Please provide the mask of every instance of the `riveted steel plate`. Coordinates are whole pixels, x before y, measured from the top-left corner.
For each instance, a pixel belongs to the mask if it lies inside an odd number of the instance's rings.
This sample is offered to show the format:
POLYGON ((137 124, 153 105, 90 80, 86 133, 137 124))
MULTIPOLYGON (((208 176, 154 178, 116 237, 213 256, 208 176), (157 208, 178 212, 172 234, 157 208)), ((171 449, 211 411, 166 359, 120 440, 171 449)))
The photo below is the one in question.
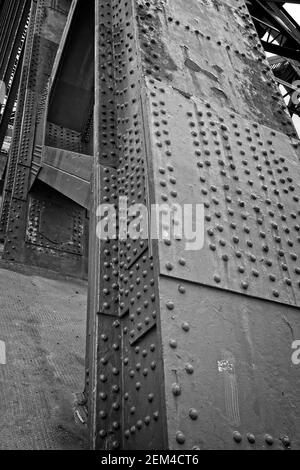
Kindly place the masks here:
POLYGON ((99 338, 97 350, 97 381, 96 392, 97 396, 95 401, 97 421, 96 422, 96 446, 98 449, 111 450, 116 450, 120 448, 121 444, 121 408, 122 404, 121 391, 122 384, 121 365, 121 328, 118 320, 110 316, 102 315, 97 315, 97 325, 99 338))
POLYGON ((24 219, 19 216, 20 212, 25 212, 27 207, 26 201, 14 199, 11 204, 8 216, 8 220, 9 228, 7 231, 5 242, 5 250, 2 258, 12 261, 16 261, 20 254, 18 245, 17 241, 21 234, 24 229, 24 219))
POLYGON ((79 256, 83 256, 84 234, 84 219, 82 210, 76 210, 70 205, 64 204, 64 200, 54 202, 46 199, 30 197, 30 200, 26 234, 26 242, 30 244, 51 250, 64 252, 79 256), (57 214, 61 214, 60 218, 57 214))
POLYGON ((34 124, 36 117, 36 108, 37 104, 38 96, 35 92, 30 89, 28 89, 26 93, 25 100, 25 111, 23 117, 21 132, 20 146, 19 148, 18 163, 26 166, 30 167, 31 163, 34 143, 34 137, 35 129, 34 124))
MULTIPOLYGON (((28 33, 24 47, 24 57, 19 95, 6 183, 5 188, 4 205, 5 209, 2 216, 1 225, 1 231, 10 233, 17 223, 20 228, 14 234, 14 258, 24 263, 28 262, 38 264, 40 258, 47 254, 47 261, 40 262, 48 265, 52 254, 55 259, 54 265, 59 264, 57 253, 62 247, 68 259, 72 258, 71 265, 75 256, 82 256, 83 252, 81 244, 83 237, 84 214, 80 214, 81 220, 76 220, 76 215, 72 220, 73 235, 68 234, 64 223, 71 222, 67 214, 60 228, 57 224, 58 214, 54 215, 48 204, 48 215, 43 218, 37 229, 38 233, 37 239, 26 232, 27 217, 32 215, 28 206, 29 199, 28 194, 31 184, 39 168, 40 150, 42 143, 43 126, 41 122, 42 112, 47 102, 47 83, 52 67, 58 45, 66 19, 65 11, 59 9, 60 1, 52 6, 44 0, 33 3, 28 24, 28 33), (27 201, 26 207, 21 203, 22 210, 17 214, 13 214, 13 208, 18 207, 18 201, 27 201), (57 234, 61 228, 63 233, 62 240, 57 239, 57 234), (47 238, 47 234, 51 237, 50 243, 47 238), (38 131, 36 124, 40 124, 38 131)), ((11 257, 10 236, 4 248, 4 257, 11 257)), ((41 207, 41 214, 45 215, 45 207, 41 207)), ((33 227, 37 219, 34 215, 33 227)))
POLYGON ((169 83, 186 97, 197 96, 220 104, 222 108, 233 109, 243 117, 253 119, 287 133, 296 136, 290 117, 283 110, 283 100, 253 23, 244 1, 238 2, 234 0, 218 2, 209 1, 189 0, 188 7, 186 1, 161 2, 144 0, 136 0, 137 8, 137 20, 142 62, 145 74, 159 79, 161 83, 169 83))
MULTIPOLYGON (((119 250, 117 236, 117 219, 118 199, 117 172, 114 168, 100 166, 100 171, 101 205, 102 203, 101 213, 98 214, 98 223, 103 223, 103 218, 107 220, 109 224, 113 224, 116 231, 115 236, 109 236, 100 240, 100 290, 99 294, 100 312, 109 315, 118 315, 118 306, 119 292, 118 279, 119 275, 118 266, 118 254, 119 250)), ((100 236, 99 227, 97 227, 97 236, 100 236)))
POLYGON ((150 258, 147 250, 144 255, 128 270, 120 266, 120 274, 119 278, 120 286, 120 294, 119 298, 120 304, 120 315, 123 316, 129 315, 130 325, 130 329, 129 333, 130 339, 130 345, 135 343, 156 325, 157 317, 157 298, 155 286, 156 286, 154 268, 153 258, 150 258))
POLYGON ((13 197, 16 199, 22 200, 26 201, 28 196, 28 181, 30 173, 30 169, 27 167, 20 165, 18 165, 16 169, 15 182, 14 181, 13 193, 13 197))
POLYGON ((148 246, 148 233, 146 227, 148 221, 144 219, 148 216, 142 211, 138 211, 138 205, 147 206, 149 202, 149 192, 148 169, 143 117, 140 96, 141 91, 140 72, 140 65, 138 60, 137 47, 134 31, 133 22, 127 19, 134 17, 133 2, 120 2, 115 7, 117 13, 113 18, 114 50, 115 78, 115 98, 116 118, 118 127, 117 142, 119 161, 119 196, 126 199, 128 208, 127 216, 128 220, 128 227, 135 224, 141 230, 145 230, 137 240, 130 234, 127 240, 120 240, 120 262, 130 269, 134 264, 145 252, 148 246))
POLYGON ((46 146, 57 148, 76 153, 89 154, 87 146, 82 140, 80 133, 70 129, 64 128, 53 123, 47 121, 46 129, 46 133, 45 142, 46 146))
POLYGON ((156 202, 171 205, 178 203, 184 214, 185 204, 192 204, 195 212, 197 205, 204 205, 204 228, 205 234, 204 247, 193 251, 186 249, 187 239, 177 240, 173 239, 171 243, 160 242, 160 268, 162 274, 220 288, 293 305, 300 305, 300 299, 299 220, 300 172, 296 150, 287 136, 219 109, 212 109, 210 104, 194 99, 187 99, 175 91, 152 80, 149 84, 148 100, 152 115, 152 142, 156 192, 156 202))
POLYGON ((162 337, 163 341, 167 415, 169 434, 169 448, 174 450, 199 449, 284 449, 285 445, 297 449, 300 445, 298 429, 300 425, 299 410, 299 372, 292 362, 292 341, 300 336, 299 310, 294 308, 207 287, 163 277, 160 281, 162 337))
POLYGON ((123 434, 124 449, 128 450, 145 449, 163 449, 165 445, 163 435, 163 413, 162 391, 159 385, 161 378, 160 349, 158 342, 158 333, 155 327, 135 345, 131 345, 130 335, 131 323, 129 314, 122 324, 123 328, 123 401, 124 436, 123 434))

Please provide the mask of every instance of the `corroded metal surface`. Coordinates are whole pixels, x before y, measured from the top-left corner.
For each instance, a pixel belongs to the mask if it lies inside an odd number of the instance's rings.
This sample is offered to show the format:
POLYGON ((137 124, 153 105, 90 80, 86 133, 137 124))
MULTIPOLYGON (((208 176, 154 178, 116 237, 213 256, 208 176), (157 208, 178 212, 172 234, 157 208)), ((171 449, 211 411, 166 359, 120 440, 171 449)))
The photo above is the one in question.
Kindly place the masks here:
MULTIPOLYGON (((69 12, 72 18, 75 10, 78 3, 70 0, 61 0, 54 2, 45 0, 31 1, 31 11, 21 76, 21 83, 9 161, 4 191, 0 230, 5 243, 3 257, 8 260, 49 268, 80 277, 87 276, 88 227, 87 209, 89 205, 91 162, 87 157, 85 166, 81 164, 90 137, 89 121, 91 105, 90 98, 84 98, 88 109, 88 115, 80 108, 80 118, 85 125, 85 129, 66 129, 65 123, 49 121, 49 114, 53 116, 52 103, 56 103, 55 116, 61 121, 75 115, 75 97, 73 101, 73 113, 70 114, 60 94, 61 106, 57 106, 57 94, 61 93, 61 80, 56 77, 57 70, 53 69, 57 53, 63 53, 58 48, 63 37, 62 50, 68 36, 68 46, 72 54, 76 56, 79 47, 71 30, 63 35, 69 12), (51 160, 49 147, 53 150, 57 157, 51 160), (54 201, 50 210, 45 210, 49 205, 49 197, 54 201), (77 150, 78 162, 74 162, 74 154, 77 150), (45 233, 45 226, 49 232, 49 241, 45 233), (28 235, 34 229, 34 236, 28 235), (83 173, 78 169, 84 166, 83 173), (58 222, 64 220, 63 224, 58 222)), ((72 72, 76 63, 65 65, 62 59, 60 71, 69 77, 72 73, 75 81, 79 76, 72 72)), ((68 79, 63 92, 65 97, 70 96, 68 79)), ((89 29, 89 21, 82 17, 83 30, 89 29)), ((89 49, 93 51, 92 41, 87 40, 89 49)), ((85 97, 83 90, 77 90, 80 97, 85 97)), ((86 74, 81 80, 87 80, 86 74)), ((85 47, 83 42, 80 49, 85 47)))
POLYGON ((299 141, 252 22, 244 0, 162 0, 95 0, 95 11, 82 0, 74 1, 66 18, 67 3, 63 2, 54 16, 48 2, 40 0, 33 5, 21 80, 25 93, 20 95, 2 213, 2 226, 7 235, 4 257, 37 264, 46 263, 68 272, 84 272, 87 242, 87 187, 93 159, 91 188, 86 383, 91 448, 103 449, 192 449, 279 448, 300 447, 299 397, 299 371, 291 364, 291 344, 299 335, 300 270, 299 253, 299 141), (143 228, 143 240, 117 236, 99 240, 99 222, 113 206, 116 212, 114 227, 120 231, 126 211, 119 200, 127 197, 127 206, 161 204, 184 208, 184 204, 204 206, 204 247, 187 251, 183 238, 151 240, 148 215, 141 213, 137 221, 131 214, 128 220, 143 228), (55 41, 43 14, 48 10, 50 25, 59 25, 55 41), (62 41, 54 60, 60 37, 62 41), (96 48, 94 64, 94 31, 96 48))
MULTIPOLYGON (((96 3, 96 29, 97 33, 95 151, 91 243, 98 256, 91 261, 90 296, 87 364, 91 446, 100 449, 171 449, 300 448, 300 439, 298 371, 291 365, 291 343, 299 334, 298 316, 299 296, 299 210, 298 141, 244 2, 231 0, 210 2, 191 0, 188 7, 185 1, 113 1, 96 3), (92 235, 97 225, 97 206, 113 204, 118 210, 119 196, 127 196, 129 204, 180 204, 205 204, 205 245, 200 251, 186 251, 183 240, 178 239, 156 242, 149 239, 96 241, 92 235), (107 146, 108 127, 112 133, 107 146)), ((120 226, 123 215, 121 211, 115 225, 120 226)))
POLYGON ((291 344, 294 338, 300 336, 299 311, 290 307, 206 287, 184 282, 169 278, 161 281, 161 313, 165 377, 165 393, 170 449, 191 449, 195 447, 202 449, 284 449, 284 438, 288 437, 294 449, 300 449, 299 425, 299 371, 291 362, 291 344), (272 436, 271 443, 266 436, 272 436))
POLYGON ((160 269, 162 274, 177 278, 293 305, 300 305, 299 219, 300 179, 298 143, 294 143, 285 135, 274 130, 242 118, 237 114, 213 108, 210 103, 192 99, 188 100, 169 87, 162 88, 161 83, 155 82, 149 89, 149 110, 153 116, 157 111, 161 116, 152 118, 152 141, 155 172, 156 200, 180 205, 189 204, 205 204, 205 247, 195 256, 194 252, 185 250, 186 240, 160 244, 160 269))

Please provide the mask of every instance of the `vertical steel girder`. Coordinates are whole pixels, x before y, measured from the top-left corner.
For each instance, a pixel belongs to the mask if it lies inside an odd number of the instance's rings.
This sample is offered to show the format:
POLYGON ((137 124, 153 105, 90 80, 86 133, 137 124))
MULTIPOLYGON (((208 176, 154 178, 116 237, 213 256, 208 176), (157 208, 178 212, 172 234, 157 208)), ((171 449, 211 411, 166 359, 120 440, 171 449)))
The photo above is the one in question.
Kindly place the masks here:
POLYGON ((291 362, 291 346, 293 339, 300 337, 299 310, 300 303, 299 226, 299 142, 244 1, 226 0, 220 2, 137 0, 96 1, 96 53, 95 148, 91 208, 89 303, 87 342, 87 390, 91 447, 99 449, 256 449, 300 447, 299 390, 299 373, 291 362), (118 207, 120 196, 128 198, 128 204, 180 204, 203 204, 205 209, 205 247, 198 251, 187 251, 183 240, 99 240, 96 235, 100 205, 118 207))
MULTIPOLYGON (((0 104, 3 108, 0 117, 0 150, 1 150, 7 133, 9 124, 11 119, 17 96, 20 81, 22 60, 23 56, 23 49, 30 6, 30 0, 23 1, 13 0, 13 1, 4 1, 0 13, 0 81, 5 88, 6 98, 6 102, 0 104)), ((7 161, 7 156, 3 152, 3 156, 7 161)))
MULTIPOLYGON (((72 275, 84 273, 87 229, 87 210, 90 206, 89 281, 86 369, 86 393, 91 447, 99 449, 201 449, 300 448, 299 385, 297 368, 291 364, 291 343, 300 336, 299 311, 300 300, 299 227, 299 142, 244 0, 213 2, 177 0, 97 0, 93 2, 32 0, 28 32, 20 76, 21 83, 5 187, 0 230, 5 241, 4 259, 50 267, 72 275), (119 208, 120 197, 127 198, 127 206, 161 204, 183 208, 185 204, 204 206, 205 239, 204 248, 189 252, 182 237, 153 241, 143 214, 137 224, 145 227, 146 239, 98 239, 99 206, 119 208), (91 200, 87 197, 91 178, 91 200)), ((9 2, 4 2, 1 12, 13 15, 9 2)), ((115 221, 117 227, 125 214, 121 214, 115 221)), ((173 213, 172 224, 179 223, 173 213)))
MULTIPOLYGON (((75 135, 73 128, 65 129, 66 125, 55 122, 56 116, 70 115, 69 109, 57 106, 54 113, 51 107, 61 83, 60 70, 55 70, 56 76, 53 72, 55 61, 65 51, 58 48, 62 39, 70 45, 74 60, 73 69, 79 66, 76 62, 78 47, 72 48, 73 41, 65 27, 73 16, 78 1, 64 0, 53 1, 47 0, 30 1, 31 8, 22 69, 18 71, 21 81, 8 167, 5 183, 0 228, 1 237, 4 241, 4 259, 11 261, 40 266, 74 276, 85 277, 87 270, 87 239, 88 227, 87 210, 89 203, 89 196, 91 169, 91 156, 81 155, 83 147, 87 147, 89 139, 86 133, 86 126, 75 135), (87 143, 83 144, 83 137, 87 143)), ((60 62, 60 69, 65 70, 65 56, 60 62)), ((87 40, 88 46, 93 51, 93 40, 87 40)), ((83 119, 88 120, 83 109, 79 109, 83 119)), ((65 81, 65 95, 67 90, 68 74, 65 81)), ((82 48, 86 44, 82 35, 82 48)), ((82 90, 78 90, 79 97, 83 94, 82 90)))

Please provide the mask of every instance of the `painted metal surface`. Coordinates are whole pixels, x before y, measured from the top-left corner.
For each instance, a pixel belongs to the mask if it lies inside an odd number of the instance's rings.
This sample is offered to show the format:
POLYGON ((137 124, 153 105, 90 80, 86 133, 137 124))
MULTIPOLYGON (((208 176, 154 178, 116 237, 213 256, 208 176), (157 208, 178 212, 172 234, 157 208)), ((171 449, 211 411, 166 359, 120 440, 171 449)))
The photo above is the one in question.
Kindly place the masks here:
MULTIPOLYGON (((81 0, 73 2, 68 20, 57 7, 55 20, 51 13, 47 18, 57 34, 55 42, 43 13, 51 8, 46 1, 33 2, 21 81, 24 92, 19 99, 2 215, 2 230, 6 233, 5 258, 51 266, 63 271, 82 274, 86 268, 87 236, 87 190, 91 171, 89 286, 85 393, 89 414, 90 446, 96 449, 171 449, 300 448, 299 395, 299 370, 291 363, 291 344, 299 335, 300 268, 299 259, 299 142, 244 0, 188 0, 147 0, 112 0, 87 4, 81 0), (128 207, 138 204, 150 210, 151 204, 204 205, 204 245, 191 252, 179 238, 157 242, 150 238, 149 217, 142 211, 135 228, 144 227, 144 239, 122 238, 120 231, 126 211, 119 200, 126 197, 128 207), (113 218, 118 237, 99 239, 99 223, 103 215, 100 206, 117 211, 113 218), (96 48, 93 62, 94 31, 96 48), (64 21, 68 28, 62 33, 64 21)), ((129 224, 136 219, 130 214, 129 224)))
MULTIPOLYGON (((168 117, 153 118, 152 141, 155 172, 156 200, 161 203, 178 204, 183 211, 184 204, 192 204, 195 214, 197 204, 204 204, 205 223, 204 227, 205 245, 197 248, 197 253, 186 248, 187 239, 177 240, 171 235, 172 241, 160 242, 160 269, 162 274, 181 279, 292 305, 300 305, 299 221, 300 179, 298 142, 293 143, 286 135, 242 118, 234 113, 226 113, 218 108, 214 110, 210 103, 184 98, 171 88, 162 88, 161 83, 157 82, 149 88, 149 110, 152 115, 157 111, 164 111, 168 117), (163 99, 164 105, 158 103, 163 99)), ((196 241, 192 241, 191 247, 196 246, 196 241)))
POLYGON ((165 277, 161 282, 161 313, 165 374, 165 390, 170 448, 176 450, 198 448, 203 450, 212 449, 282 449, 290 447, 298 450, 300 445, 299 436, 299 372, 291 361, 291 345, 295 337, 299 337, 299 310, 294 308, 252 298, 222 290, 218 290, 165 277))
MULTIPOLYGON (((299 373, 291 362, 291 344, 299 333, 298 315, 299 297, 299 178, 298 174, 299 144, 244 1, 212 1, 172 1, 126 1, 96 2, 96 74, 95 153, 91 242, 98 257, 91 262, 89 323, 87 369, 89 376, 87 387, 91 447, 101 449, 275 449, 300 448, 299 373), (120 197, 128 196, 128 204, 143 203, 150 209, 150 204, 204 204, 204 248, 189 252, 180 238, 157 242, 149 239, 149 228, 144 240, 119 239, 102 242, 93 238, 99 219, 98 204, 112 204, 119 210, 120 197), (109 123, 112 133, 109 147, 103 143, 109 123), (108 396, 109 385, 115 387, 116 395, 108 396)), ((122 226, 123 212, 119 212, 115 225, 122 226)))
MULTIPOLYGON (((61 53, 59 47, 61 39, 65 40, 64 30, 67 20, 69 9, 71 18, 76 10, 78 16, 77 1, 71 7, 71 0, 61 0, 56 2, 40 0, 31 2, 31 14, 21 76, 21 83, 7 174, 4 190, 1 224, 1 231, 5 244, 3 257, 8 260, 45 267, 81 277, 87 277, 88 227, 87 209, 90 203, 89 194, 90 188, 91 161, 86 150, 90 137, 90 109, 92 105, 90 98, 85 100, 89 109, 87 116, 84 109, 80 109, 77 113, 86 124, 80 131, 71 128, 72 122, 67 130, 57 123, 49 121, 49 115, 53 114, 53 105, 59 98, 60 74, 53 85, 53 71, 56 55, 61 53), (73 216, 65 216, 70 213, 80 215, 80 230, 73 221, 73 216), (73 250, 73 244, 77 244, 78 230, 80 231, 80 249, 73 250), (41 205, 37 212, 42 215, 41 221, 32 208, 41 205), (33 238, 27 235, 33 227, 37 233, 33 238), (63 242, 58 242, 58 248, 52 243, 54 235, 54 240, 62 238, 63 242), (50 247, 47 241, 45 230, 49 230, 50 247), (48 210, 49 204, 49 198, 53 199, 52 208, 48 210), (59 222, 64 219, 65 225, 59 222)), ((83 40, 79 48, 72 31, 68 30, 67 47, 73 58, 85 44, 83 40)), ((75 82, 78 77, 74 72, 77 63, 66 64, 66 53, 59 69, 73 75, 75 82)), ((61 107, 55 110, 56 116, 75 116, 75 111, 71 114, 60 99, 61 107)), ((90 31, 89 22, 82 19, 83 28, 90 31)), ((87 37, 87 46, 92 52, 93 46, 87 37)), ((78 89, 79 96, 84 96, 78 89)))
POLYGON ((92 157, 63 150, 44 146, 41 160, 37 176, 38 180, 43 182, 87 210, 90 208, 90 188, 92 169, 92 157))

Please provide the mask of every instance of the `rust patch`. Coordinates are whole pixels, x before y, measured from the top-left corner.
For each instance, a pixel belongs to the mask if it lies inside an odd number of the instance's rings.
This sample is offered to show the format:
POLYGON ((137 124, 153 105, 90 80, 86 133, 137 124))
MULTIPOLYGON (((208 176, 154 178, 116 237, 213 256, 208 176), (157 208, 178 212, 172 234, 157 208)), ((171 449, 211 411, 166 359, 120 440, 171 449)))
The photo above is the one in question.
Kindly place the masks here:
POLYGON ((193 96, 192 95, 178 88, 174 87, 173 88, 173 89, 188 99, 189 99, 193 96))
POLYGON ((221 89, 220 88, 212 87, 211 90, 215 96, 219 96, 217 97, 227 100, 225 101, 229 101, 229 99, 225 92, 221 89))
POLYGON ((212 67, 218 74, 222 74, 224 72, 223 68, 222 68, 218 65, 213 65, 212 67))
POLYGON ((256 115, 259 123, 274 128, 279 131, 287 134, 287 135, 296 137, 296 132, 291 120, 289 118, 286 113, 282 112, 281 107, 275 103, 273 107, 269 106, 270 101, 270 95, 277 91, 277 90, 269 86, 268 83, 261 80, 261 73, 257 70, 258 66, 257 62, 255 60, 248 57, 244 57, 243 60, 244 65, 243 70, 243 77, 242 86, 239 87, 239 93, 248 101, 249 105, 253 111, 253 116, 256 115), (260 111, 262 117, 259 117, 258 111, 260 111), (258 95, 257 90, 261 90, 258 95))
POLYGON ((185 66, 194 72, 199 73, 201 73, 206 76, 212 80, 216 82, 219 82, 219 80, 217 76, 207 70, 202 68, 195 62, 189 58, 186 58, 185 61, 185 66))
POLYGON ((150 7, 145 10, 143 6, 139 4, 137 21, 138 21, 141 48, 143 52, 143 64, 144 68, 149 70, 154 77, 160 79, 164 78, 170 81, 173 77, 172 72, 176 71, 179 69, 167 50, 164 41, 163 27, 160 18, 160 11, 164 11, 164 3, 160 2, 158 10, 150 7))

